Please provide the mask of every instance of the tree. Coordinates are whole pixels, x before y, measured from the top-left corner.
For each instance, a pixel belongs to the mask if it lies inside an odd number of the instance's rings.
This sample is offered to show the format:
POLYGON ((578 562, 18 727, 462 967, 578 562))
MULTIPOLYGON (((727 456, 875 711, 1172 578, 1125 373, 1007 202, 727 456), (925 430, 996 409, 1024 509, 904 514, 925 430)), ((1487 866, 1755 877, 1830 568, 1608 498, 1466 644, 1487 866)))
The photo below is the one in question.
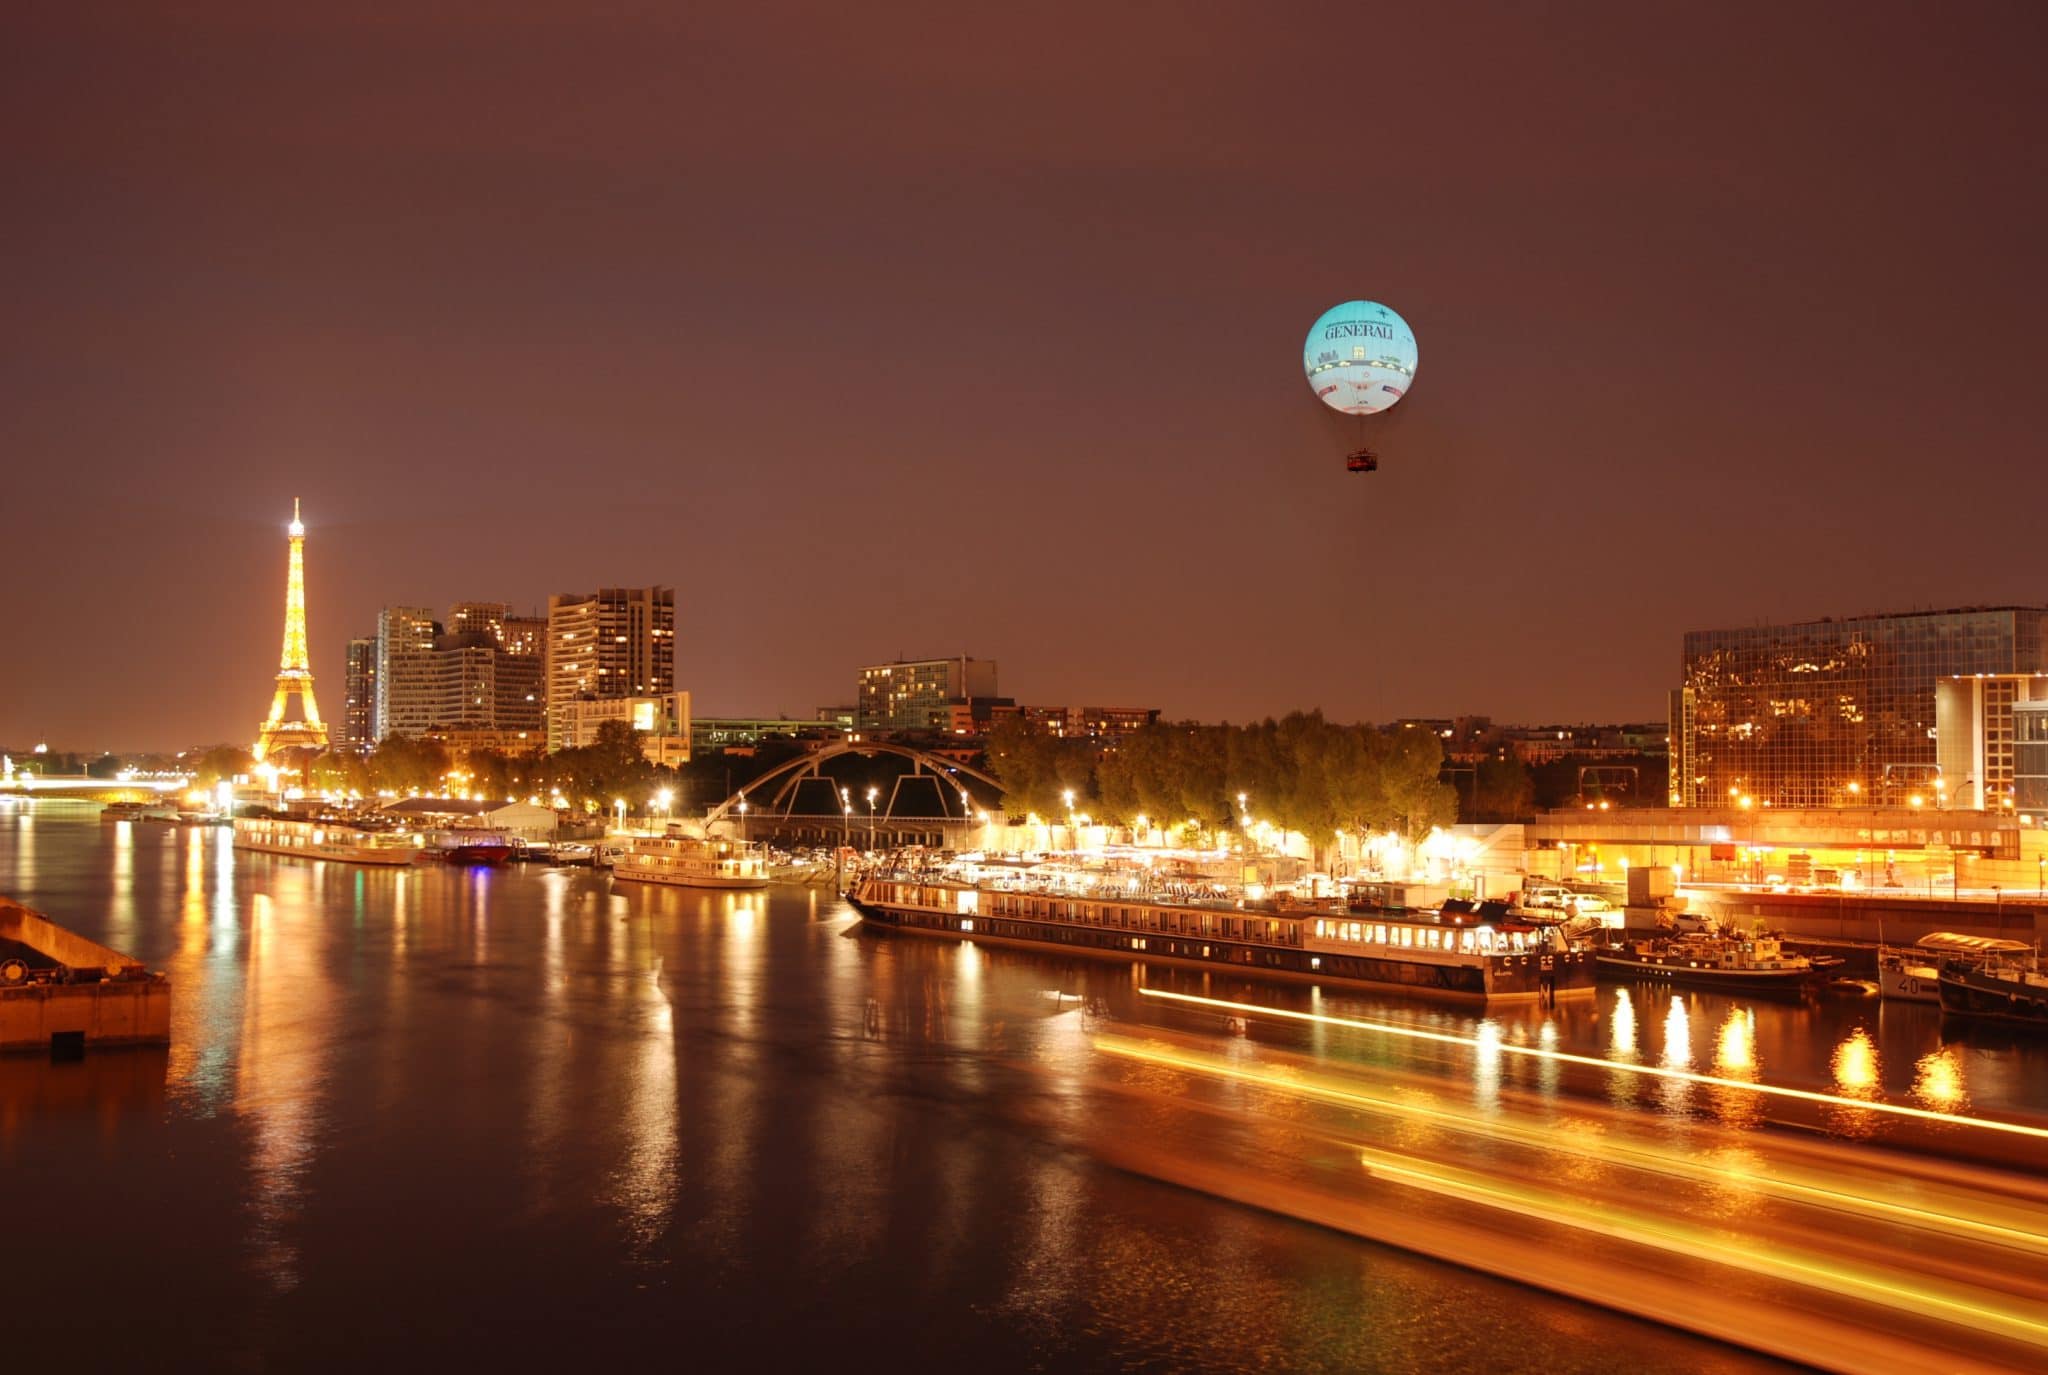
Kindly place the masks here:
POLYGON ((247 776, 253 772, 255 765, 253 757, 247 749, 230 745, 218 745, 204 751, 194 764, 195 783, 202 788, 210 788, 222 781, 230 781, 238 776, 247 776))

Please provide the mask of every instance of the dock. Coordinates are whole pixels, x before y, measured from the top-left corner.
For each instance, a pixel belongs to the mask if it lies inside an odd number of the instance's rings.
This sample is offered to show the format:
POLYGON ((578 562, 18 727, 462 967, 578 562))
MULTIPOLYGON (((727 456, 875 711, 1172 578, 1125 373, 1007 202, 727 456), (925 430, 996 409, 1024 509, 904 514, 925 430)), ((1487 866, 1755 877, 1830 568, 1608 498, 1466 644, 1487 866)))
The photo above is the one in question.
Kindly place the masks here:
POLYGON ((70 931, 12 899, 0 898, 0 1052, 46 1051, 55 1054, 79 1054, 89 1047, 169 1044, 171 992, 168 978, 126 955, 70 931))

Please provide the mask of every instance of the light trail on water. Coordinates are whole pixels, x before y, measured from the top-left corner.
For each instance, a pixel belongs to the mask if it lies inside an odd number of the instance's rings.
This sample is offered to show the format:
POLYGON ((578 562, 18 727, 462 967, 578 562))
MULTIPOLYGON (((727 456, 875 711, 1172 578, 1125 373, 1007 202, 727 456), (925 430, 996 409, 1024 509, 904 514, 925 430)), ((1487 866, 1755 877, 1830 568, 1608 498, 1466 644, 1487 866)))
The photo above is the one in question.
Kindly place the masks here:
POLYGON ((1504 1043, 1482 1044, 1478 1038, 1411 1027, 1277 1008, 1143 987, 1137 991, 1144 997, 1223 1010, 1239 1016, 1248 1015, 1339 1027, 1464 1048, 1723 1089, 1741 1091, 1851 1110, 1858 1110, 1947 1125, 1960 1125, 2048 1142, 2048 1128, 1988 1118, 1944 1112, 1671 1068, 1604 1059, 1575 1053, 1504 1043))

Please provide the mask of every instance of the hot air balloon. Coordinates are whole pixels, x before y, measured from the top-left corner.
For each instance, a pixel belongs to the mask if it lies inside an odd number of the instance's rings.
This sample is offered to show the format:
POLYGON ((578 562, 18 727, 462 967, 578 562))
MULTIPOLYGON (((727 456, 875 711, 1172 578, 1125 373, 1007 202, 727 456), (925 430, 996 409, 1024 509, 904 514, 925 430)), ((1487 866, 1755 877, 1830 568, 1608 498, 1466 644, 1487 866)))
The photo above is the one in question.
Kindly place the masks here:
MULTIPOLYGON (((1356 300, 1333 307, 1318 318, 1308 333, 1303 358, 1305 377, 1318 399, 1333 410, 1360 418, 1362 440, 1364 418, 1379 415, 1400 402, 1412 384, 1419 360, 1414 332, 1397 312, 1374 301, 1356 300)), ((1362 444, 1346 457, 1349 472, 1371 472, 1378 467, 1378 454, 1362 444)))

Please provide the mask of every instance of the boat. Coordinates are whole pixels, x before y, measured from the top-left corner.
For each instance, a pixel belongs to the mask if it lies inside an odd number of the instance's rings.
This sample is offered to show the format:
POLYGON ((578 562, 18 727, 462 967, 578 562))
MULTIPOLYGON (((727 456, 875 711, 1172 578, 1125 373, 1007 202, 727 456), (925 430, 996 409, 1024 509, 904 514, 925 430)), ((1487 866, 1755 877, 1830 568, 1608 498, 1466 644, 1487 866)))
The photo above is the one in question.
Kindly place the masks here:
POLYGON ((1884 998, 1895 1000, 1940 1003, 1939 974, 1944 961, 1978 962, 1999 956, 2022 956, 2031 951, 2031 947, 2022 942, 1974 936, 1952 932, 1935 932, 1921 938, 1912 948, 1881 947, 1878 960, 1879 980, 1884 998))
POLYGON ((423 853, 425 857, 454 865, 473 867, 495 867, 505 864, 519 847, 519 842, 505 832, 479 827, 454 827, 429 833, 423 853))
POLYGON ((233 819, 233 848, 247 851, 364 865, 402 866, 412 864, 422 851, 416 833, 366 826, 352 819, 333 817, 297 818, 241 817, 233 819))
POLYGON ((666 835, 637 835, 626 839, 623 853, 617 856, 612 867, 615 879, 711 889, 761 889, 770 882, 764 851, 759 844, 730 839, 708 839, 689 835, 672 828, 666 835))
POLYGON ((173 804, 158 800, 148 801, 118 801, 106 804, 101 811, 100 820, 110 822, 137 822, 142 821, 175 823, 179 816, 178 808, 173 804))
POLYGON ((1778 937, 1767 935, 1737 936, 1706 932, 1684 932, 1649 937, 1617 939, 1598 951, 1599 970, 1604 977, 1652 981, 1688 987, 1759 992, 1779 991, 1800 992, 1840 967, 1842 960, 1831 957, 1816 958, 1785 952, 1778 937))
POLYGON ((580 842, 558 842, 546 848, 548 861, 556 865, 590 867, 594 858, 593 848, 588 844, 580 842))
POLYGON ((1532 1001, 1594 994, 1594 952, 1567 940, 1557 928, 1515 920, 1504 903, 1460 909, 1354 911, 1346 901, 1298 902, 1252 897, 1221 882, 1164 880, 1145 871, 1123 872, 993 866, 959 874, 874 867, 858 875, 847 898, 869 928, 1053 951, 1062 954, 1168 964, 1469 1003, 1532 1001))
POLYGON ((1944 959, 1938 978, 1939 999, 1944 1014, 2048 1032, 2048 974, 2040 969, 2038 956, 2032 947, 2021 946, 2022 953, 2002 953, 1980 960, 1944 959))
POLYGON ((98 1045, 169 1044, 171 985, 163 974, 150 971, 141 962, 72 932, 19 903, 0 897, 0 1051, 39 1051, 70 1055, 98 1045))

